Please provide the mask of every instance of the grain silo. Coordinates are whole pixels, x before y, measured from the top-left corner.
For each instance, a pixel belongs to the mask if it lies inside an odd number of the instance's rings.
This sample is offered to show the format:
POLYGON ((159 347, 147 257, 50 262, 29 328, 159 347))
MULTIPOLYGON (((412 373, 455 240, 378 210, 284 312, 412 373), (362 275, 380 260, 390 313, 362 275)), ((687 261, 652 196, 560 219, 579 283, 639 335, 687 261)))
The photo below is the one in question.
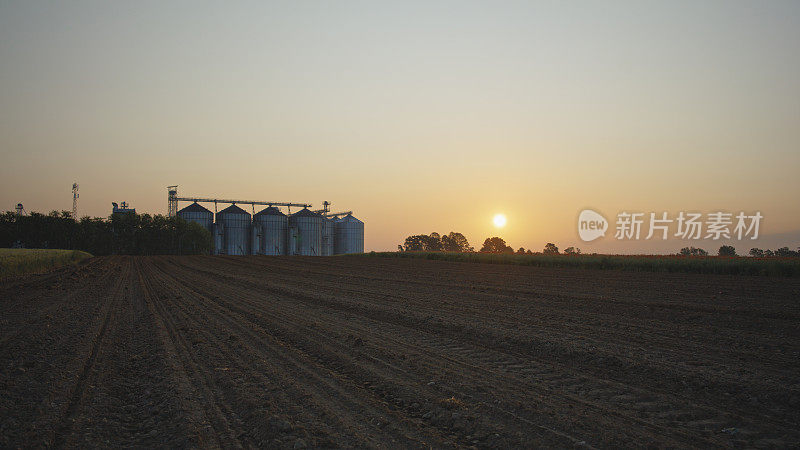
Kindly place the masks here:
POLYGON ((321 253, 322 256, 332 256, 334 253, 334 234, 335 224, 336 220, 332 218, 323 218, 322 222, 321 253))
POLYGON ((257 254, 272 255, 283 255, 287 254, 287 242, 288 218, 276 207, 270 206, 257 213, 253 218, 253 227, 258 238, 259 242, 257 254))
POLYGON ((335 222, 334 237, 334 254, 364 253, 364 223, 350 214, 348 214, 335 222))
POLYGON ((321 254, 322 226, 323 217, 319 214, 304 208, 304 209, 290 216, 288 220, 289 230, 289 254, 297 255, 318 256, 321 254))
POLYGON ((220 223, 215 223, 212 228, 213 239, 214 245, 214 249, 213 254, 218 255, 223 254, 224 238, 223 225, 220 223))
POLYGON ((216 218, 216 222, 217 226, 222 225, 222 245, 217 254, 234 255, 246 255, 250 253, 250 249, 251 215, 234 204, 217 213, 216 218))
POLYGON ((177 216, 188 222, 196 222, 208 230, 213 233, 214 214, 210 211, 196 202, 195 202, 177 212, 177 216))
POLYGON ((257 255, 261 254, 260 249, 261 244, 260 239, 261 239, 261 235, 260 231, 253 221, 250 228, 250 255, 257 255))

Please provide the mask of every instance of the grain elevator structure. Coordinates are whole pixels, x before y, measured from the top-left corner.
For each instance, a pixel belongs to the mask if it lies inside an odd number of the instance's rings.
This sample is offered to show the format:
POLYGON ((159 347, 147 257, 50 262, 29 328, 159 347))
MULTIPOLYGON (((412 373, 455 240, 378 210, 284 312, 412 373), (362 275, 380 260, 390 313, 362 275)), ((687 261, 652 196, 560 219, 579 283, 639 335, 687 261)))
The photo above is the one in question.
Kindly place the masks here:
POLYGON ((170 217, 177 216, 189 222, 195 222, 211 232, 214 246, 213 253, 217 255, 279 255, 328 256, 350 253, 364 253, 364 222, 354 217, 352 211, 332 213, 329 209, 330 202, 323 202, 323 209, 311 210, 312 204, 283 202, 235 200, 215 198, 178 196, 177 186, 168 186, 168 212, 170 217), (192 203, 178 211, 178 203, 182 201, 192 203), (214 212, 200 204, 213 202, 214 212), (219 204, 229 205, 218 212, 219 204), (266 207, 256 212, 256 205, 266 207), (250 206, 250 213, 241 206, 250 206))

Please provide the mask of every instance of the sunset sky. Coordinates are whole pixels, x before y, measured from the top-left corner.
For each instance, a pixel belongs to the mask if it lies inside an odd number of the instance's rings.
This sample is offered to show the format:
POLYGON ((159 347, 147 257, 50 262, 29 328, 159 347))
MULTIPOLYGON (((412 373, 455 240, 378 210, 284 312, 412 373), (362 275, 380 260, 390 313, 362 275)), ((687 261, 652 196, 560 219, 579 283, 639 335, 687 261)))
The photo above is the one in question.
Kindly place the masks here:
POLYGON ((751 247, 800 247, 800 1, 452 2, 422 1, 265 2, 84 2, 2 1, 0 9, 0 210, 11 210, 21 201, 28 211, 70 210, 72 182, 80 183, 80 215, 108 216, 112 201, 127 201, 140 212, 166 214, 166 185, 178 184, 180 194, 314 203, 331 200, 334 210, 351 210, 366 223, 366 250, 394 250, 408 234, 460 231, 478 248, 485 237, 499 235, 513 246, 540 250, 548 242, 600 252, 671 252, 696 243, 678 240, 619 242, 608 236, 592 243, 579 242, 576 223, 580 210, 590 207, 612 220, 619 211, 762 212, 764 242, 733 244, 743 253, 751 247), (491 221, 497 212, 507 215, 507 226, 498 230, 491 221))

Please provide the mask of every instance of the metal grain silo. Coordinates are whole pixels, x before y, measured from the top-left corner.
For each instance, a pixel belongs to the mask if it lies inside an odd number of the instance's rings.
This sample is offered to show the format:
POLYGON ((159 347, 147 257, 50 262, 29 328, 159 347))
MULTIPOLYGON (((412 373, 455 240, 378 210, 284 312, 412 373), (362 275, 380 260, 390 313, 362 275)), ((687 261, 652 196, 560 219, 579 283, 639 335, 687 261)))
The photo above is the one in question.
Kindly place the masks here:
POLYGON ((334 237, 334 254, 359 253, 364 253, 364 223, 350 214, 349 214, 335 222, 334 237))
POLYGON ((276 207, 270 206, 257 213, 253 218, 253 227, 259 237, 258 254, 271 255, 287 255, 287 244, 288 218, 276 207))
POLYGON ((290 254, 300 255, 317 256, 321 255, 322 227, 323 216, 305 208, 304 209, 290 216, 288 220, 289 228, 289 240, 290 254))
POLYGON ((216 218, 217 225, 222 225, 222 246, 220 254, 231 255, 246 255, 250 253, 250 243, 251 215, 236 205, 232 205, 217 213, 216 218))
POLYGON ((254 221, 252 221, 250 229, 250 255, 257 255, 261 254, 260 249, 261 241, 260 243, 261 235, 259 230, 254 221))
POLYGON ((323 218, 322 227, 321 256, 332 256, 334 253, 334 239, 335 219, 329 218, 323 218))
POLYGON ((188 222, 196 222, 208 230, 213 233, 214 216, 212 212, 195 202, 177 212, 177 216, 188 222))
POLYGON ((221 223, 215 223, 212 228, 213 228, 214 248, 213 254, 217 255, 222 254, 224 243, 224 238, 223 227, 221 223))

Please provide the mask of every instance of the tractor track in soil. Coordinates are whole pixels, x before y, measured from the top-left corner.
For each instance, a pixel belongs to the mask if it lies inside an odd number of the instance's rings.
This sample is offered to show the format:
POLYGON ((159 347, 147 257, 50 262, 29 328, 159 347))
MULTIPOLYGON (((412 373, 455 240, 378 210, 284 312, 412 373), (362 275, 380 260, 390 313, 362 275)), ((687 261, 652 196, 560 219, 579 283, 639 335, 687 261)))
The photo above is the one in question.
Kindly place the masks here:
POLYGON ((120 446, 279 447, 588 447, 651 446, 664 447, 799 446, 800 434, 800 281, 795 279, 557 269, 363 257, 112 257, 98 258, 48 274, 20 278, 0 285, 0 447, 39 446, 55 447, 120 446))

